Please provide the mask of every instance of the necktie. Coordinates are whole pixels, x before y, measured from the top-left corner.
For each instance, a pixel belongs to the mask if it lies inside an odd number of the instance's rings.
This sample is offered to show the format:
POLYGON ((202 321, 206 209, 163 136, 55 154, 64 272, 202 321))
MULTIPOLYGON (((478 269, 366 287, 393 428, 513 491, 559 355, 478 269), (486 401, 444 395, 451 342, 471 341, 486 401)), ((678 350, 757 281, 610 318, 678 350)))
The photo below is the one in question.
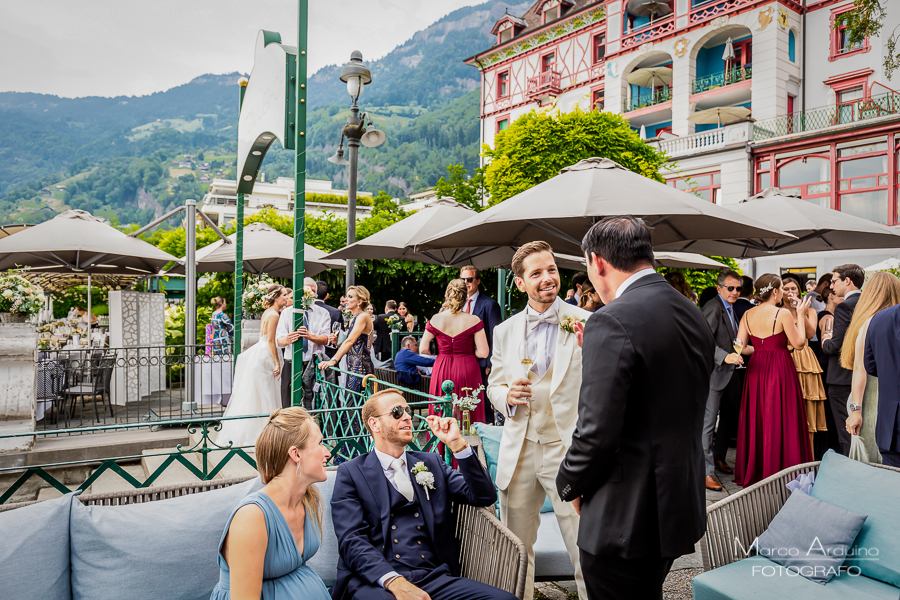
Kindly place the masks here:
POLYGON ((728 314, 735 333, 736 336, 737 334, 738 328, 734 317, 733 310, 733 306, 729 305, 725 307, 728 314))
POLYGON ((465 305, 464 310, 465 313, 471 314, 470 310, 471 298, 468 298, 465 305))
POLYGON ((402 495, 409 501, 413 501, 414 495, 414 491, 409 477, 409 473, 404 467, 404 462, 402 458, 397 458, 392 461, 390 466, 394 473, 394 482, 398 491, 402 495))
MULTIPOLYGON (((304 353, 306 353, 308 349, 308 342, 307 338, 303 338, 302 347, 303 354, 304 353)), ((302 316, 302 322, 304 327, 308 327, 308 322, 307 317, 305 311, 302 316)))
POLYGON ((530 311, 527 312, 526 316, 527 320, 528 330, 532 331, 538 327, 541 323, 555 324, 559 324, 559 316, 556 307, 552 306, 542 314, 536 314, 530 311))

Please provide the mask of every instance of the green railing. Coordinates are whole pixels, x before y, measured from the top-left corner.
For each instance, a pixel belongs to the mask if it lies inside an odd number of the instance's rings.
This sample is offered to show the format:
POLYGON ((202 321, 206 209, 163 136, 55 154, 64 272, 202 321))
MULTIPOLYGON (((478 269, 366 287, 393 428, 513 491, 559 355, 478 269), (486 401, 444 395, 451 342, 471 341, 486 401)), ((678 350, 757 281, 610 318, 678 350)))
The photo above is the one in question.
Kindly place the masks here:
POLYGON ((752 79, 752 67, 747 66, 745 67, 736 67, 726 71, 716 73, 699 78, 694 78, 691 83, 691 94, 695 94, 736 83, 752 79))
POLYGON ((757 121, 754 125, 753 140, 759 141, 776 137, 823 129, 834 126, 859 122, 880 117, 900 114, 900 93, 890 92, 881 95, 795 113, 767 120, 757 121))
MULTIPOLYGON (((218 445, 211 437, 212 432, 219 432, 224 421, 263 417, 269 415, 245 415, 236 417, 211 417, 78 428, 77 433, 96 433, 165 427, 186 427, 193 441, 189 447, 176 446, 176 451, 62 462, 39 465, 0 468, 0 475, 20 473, 19 477, 0 495, 0 505, 7 503, 23 485, 33 478, 40 478, 61 493, 87 489, 102 475, 108 471, 116 473, 124 482, 137 489, 150 487, 168 468, 177 463, 184 467, 200 481, 213 480, 231 460, 238 458, 256 470, 256 461, 247 451, 251 446, 237 447, 218 445), (120 466, 119 462, 131 462, 153 457, 165 457, 162 463, 141 482, 120 466), (94 471, 73 490, 49 471, 94 466, 94 471)), ((437 439, 431 435, 425 417, 432 406, 440 413, 448 413, 452 402, 453 383, 448 381, 443 382, 444 397, 438 397, 390 384, 370 376, 366 378, 366 388, 360 392, 355 392, 326 381, 323 372, 317 371, 317 386, 314 392, 314 411, 326 442, 332 452, 332 464, 343 462, 369 451, 373 442, 362 424, 360 414, 363 405, 376 388, 387 387, 421 397, 421 401, 407 403, 416 413, 413 419, 414 437, 409 449, 438 452, 437 439)), ((62 429, 49 431, 0 435, 0 439, 53 436, 70 433, 75 430, 62 429)), ((348 373, 334 368, 335 373, 348 373)), ((449 452, 444 458, 449 461, 449 452)))
POLYGON ((626 103, 625 112, 628 112, 667 102, 672 99, 671 92, 671 85, 669 84, 640 94, 632 96, 626 103))

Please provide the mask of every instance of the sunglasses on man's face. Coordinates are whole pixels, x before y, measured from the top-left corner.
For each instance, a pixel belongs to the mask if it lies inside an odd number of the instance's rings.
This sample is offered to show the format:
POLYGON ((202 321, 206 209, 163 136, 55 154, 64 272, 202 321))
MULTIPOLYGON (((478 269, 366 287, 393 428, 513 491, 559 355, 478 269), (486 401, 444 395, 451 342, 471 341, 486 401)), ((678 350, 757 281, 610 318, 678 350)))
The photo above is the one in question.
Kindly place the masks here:
POLYGON ((475 281, 475 277, 463 277, 462 280, 467 283, 471 283, 475 281))
POLYGON ((401 420, 405 413, 412 417, 413 413, 412 409, 408 406, 397 405, 392 408, 390 412, 381 414, 376 416, 379 417, 389 415, 395 420, 401 420))
POLYGON ((742 286, 721 286, 721 287, 729 292, 732 292, 736 290, 740 290, 742 286))

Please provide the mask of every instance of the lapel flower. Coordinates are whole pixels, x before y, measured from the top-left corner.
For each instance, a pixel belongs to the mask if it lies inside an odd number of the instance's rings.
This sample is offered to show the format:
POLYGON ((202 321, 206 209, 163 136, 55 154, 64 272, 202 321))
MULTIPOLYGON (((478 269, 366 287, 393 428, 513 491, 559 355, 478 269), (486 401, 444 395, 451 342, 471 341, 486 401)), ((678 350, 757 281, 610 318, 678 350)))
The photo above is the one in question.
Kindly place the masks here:
POLYGON ((423 487, 426 494, 426 499, 430 500, 428 489, 435 489, 434 482, 435 481, 434 476, 428 469, 422 461, 415 464, 411 472, 415 475, 415 479, 418 484, 423 487))
POLYGON ((585 320, 578 319, 571 315, 565 315, 560 321, 559 327, 562 331, 574 334, 575 332, 574 327, 575 323, 585 323, 585 320))

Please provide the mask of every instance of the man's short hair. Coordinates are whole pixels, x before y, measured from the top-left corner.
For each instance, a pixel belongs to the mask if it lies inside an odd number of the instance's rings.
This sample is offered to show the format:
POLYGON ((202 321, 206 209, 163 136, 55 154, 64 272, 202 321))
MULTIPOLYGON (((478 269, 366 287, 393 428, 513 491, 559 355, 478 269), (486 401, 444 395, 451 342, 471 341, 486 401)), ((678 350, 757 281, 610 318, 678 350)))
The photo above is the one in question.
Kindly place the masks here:
POLYGON ((615 216, 605 218, 594 224, 583 238, 582 252, 590 262, 592 253, 608 262, 614 269, 624 272, 631 272, 644 264, 655 265, 650 230, 642 218, 627 216, 615 216))
POLYGON ((324 301, 328 295, 329 289, 328 284, 323 281, 316 281, 317 299, 324 301))
POLYGON ((750 277, 745 275, 741 277, 742 285, 741 292, 741 296, 745 297, 749 297, 753 295, 754 289, 754 280, 750 277))
POLYGON ((369 428, 368 420, 372 417, 379 415, 380 405, 380 399, 390 394, 395 394, 403 401, 403 395, 398 391, 392 388, 379 391, 371 395, 368 400, 364 403, 361 413, 361 417, 364 425, 371 435, 372 431, 370 427, 369 428))
POLYGON ((511 267, 516 277, 523 277, 524 273, 524 260, 531 255, 542 252, 548 252, 553 253, 552 247, 547 242, 541 241, 535 241, 524 244, 517 250, 513 257, 511 267))
POLYGON ((865 272, 862 267, 856 264, 844 264, 834 268, 833 271, 839 275, 841 279, 845 279, 849 278, 856 287, 860 289, 863 285, 865 280, 865 272))
POLYGON ((572 282, 573 286, 576 286, 576 291, 578 286, 583 285, 589 278, 587 272, 577 272, 573 277, 572 282))
POLYGON ((730 269, 725 269, 718 274, 716 282, 719 287, 725 286, 726 281, 729 277, 738 280, 736 281, 742 282, 742 278, 740 274, 730 269))
POLYGON ((401 348, 405 348, 410 342, 415 343, 417 343, 417 339, 413 336, 405 336, 401 341, 401 348))
POLYGON ((481 278, 481 270, 472 265, 468 265, 460 268, 460 276, 467 271, 473 271, 473 278, 480 280, 481 278))
POLYGON ((386 303, 386 307, 388 311, 395 311, 398 307, 398 303, 394 300, 388 300, 386 303))

